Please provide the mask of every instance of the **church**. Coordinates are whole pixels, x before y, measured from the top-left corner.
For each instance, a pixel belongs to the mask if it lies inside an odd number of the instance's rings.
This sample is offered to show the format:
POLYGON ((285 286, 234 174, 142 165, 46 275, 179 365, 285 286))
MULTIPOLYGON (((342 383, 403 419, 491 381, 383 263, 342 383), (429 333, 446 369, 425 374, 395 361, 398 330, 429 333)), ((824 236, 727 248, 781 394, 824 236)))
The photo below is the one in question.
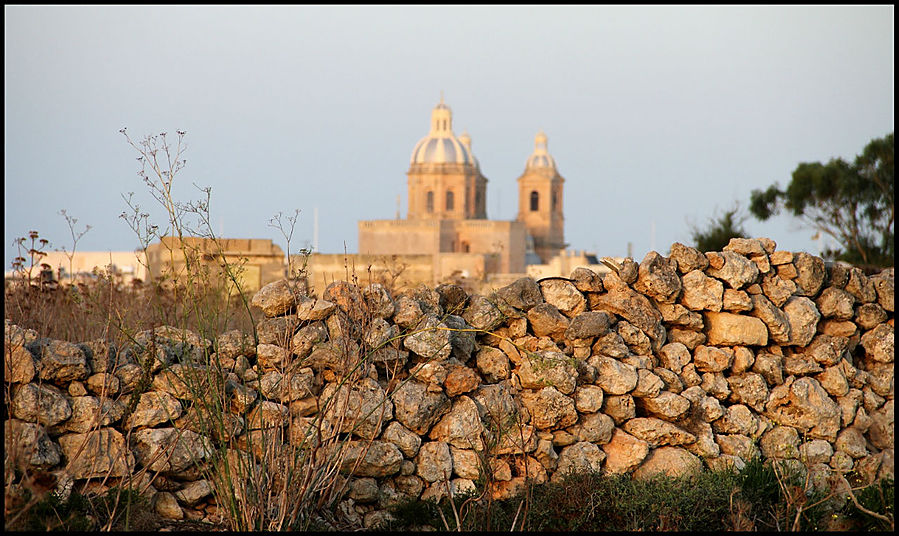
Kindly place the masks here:
POLYGON ((544 269, 539 275, 570 275, 569 265, 595 266, 597 262, 591 255, 567 253, 564 238, 563 186, 565 182, 547 148, 547 136, 541 132, 536 135, 534 150, 525 163, 524 172, 518 178, 518 212, 515 221, 493 220, 487 218, 487 179, 482 173, 467 133, 458 136, 454 133, 452 112, 442 99, 432 111, 429 132, 413 146, 407 174, 408 211, 406 219, 358 221, 358 255, 314 254, 308 259, 306 268, 316 287, 346 277, 347 265, 351 263, 356 272, 390 272, 389 262, 401 266, 394 269, 407 284, 419 282, 434 284, 455 278, 500 283, 527 275, 535 268, 559 262, 559 258, 578 257, 549 272, 569 270, 567 273, 546 273, 544 269))

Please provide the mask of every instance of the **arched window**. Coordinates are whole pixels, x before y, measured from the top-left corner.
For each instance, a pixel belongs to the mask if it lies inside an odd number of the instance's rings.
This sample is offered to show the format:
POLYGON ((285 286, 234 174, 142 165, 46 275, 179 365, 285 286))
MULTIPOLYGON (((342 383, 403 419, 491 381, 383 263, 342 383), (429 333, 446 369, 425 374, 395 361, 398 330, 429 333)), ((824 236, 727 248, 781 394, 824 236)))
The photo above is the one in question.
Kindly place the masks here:
POLYGON ((552 211, 557 211, 558 207, 558 201, 557 192, 556 190, 552 190, 551 199, 552 207, 552 211))
POLYGON ((433 213, 434 209, 434 195, 432 191, 428 191, 427 193, 426 200, 426 208, 427 212, 432 213, 433 213))
POLYGON ((481 204, 481 192, 479 189, 475 191, 475 210, 476 212, 480 212, 481 204))
POLYGON ((536 191, 532 191, 530 195, 530 211, 539 211, 539 193, 536 191))
POLYGON ((454 210, 454 193, 451 191, 447 191, 446 194, 446 210, 449 211, 454 210))
POLYGON ((468 242, 464 241, 461 244, 462 251, 466 253, 470 252, 470 245, 468 242))

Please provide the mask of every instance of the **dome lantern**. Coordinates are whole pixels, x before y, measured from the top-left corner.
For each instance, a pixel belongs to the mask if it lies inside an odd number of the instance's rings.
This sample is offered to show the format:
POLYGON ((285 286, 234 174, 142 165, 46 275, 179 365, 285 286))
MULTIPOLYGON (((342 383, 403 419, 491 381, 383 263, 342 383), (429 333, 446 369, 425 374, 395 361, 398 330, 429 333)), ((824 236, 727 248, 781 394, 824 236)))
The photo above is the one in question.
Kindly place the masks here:
POLYGON ((548 138, 542 130, 535 136, 535 147, 534 151, 527 161, 526 169, 544 169, 555 170, 556 166, 555 161, 549 153, 547 148, 548 142, 548 138))
POLYGON ((430 133, 416 144, 413 150, 410 163, 415 164, 463 164, 476 165, 476 161, 471 153, 470 140, 465 134, 462 138, 467 138, 467 142, 461 140, 454 135, 452 129, 452 111, 445 103, 441 94, 441 99, 432 112, 430 133))

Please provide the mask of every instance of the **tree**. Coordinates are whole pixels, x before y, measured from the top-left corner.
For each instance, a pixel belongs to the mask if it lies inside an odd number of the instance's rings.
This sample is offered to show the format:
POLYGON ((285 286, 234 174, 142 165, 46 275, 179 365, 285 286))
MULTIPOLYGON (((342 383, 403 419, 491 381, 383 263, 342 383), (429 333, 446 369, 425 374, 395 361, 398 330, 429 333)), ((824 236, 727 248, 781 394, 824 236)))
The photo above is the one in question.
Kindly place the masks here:
POLYGON ((701 229, 691 225, 691 236, 696 248, 701 252, 716 251, 722 251, 732 238, 746 238, 746 233, 742 226, 747 217, 741 214, 739 202, 731 209, 725 211, 722 215, 710 218, 706 229, 701 229))
POLYGON ((831 159, 826 165, 819 162, 800 163, 792 174, 792 180, 784 191, 776 183, 765 190, 752 190, 750 211, 757 218, 765 220, 783 210, 798 218, 807 226, 830 235, 841 245, 842 249, 825 252, 826 256, 860 265, 892 266, 894 251, 894 141, 892 132, 885 137, 872 140, 851 164, 841 158, 831 159))

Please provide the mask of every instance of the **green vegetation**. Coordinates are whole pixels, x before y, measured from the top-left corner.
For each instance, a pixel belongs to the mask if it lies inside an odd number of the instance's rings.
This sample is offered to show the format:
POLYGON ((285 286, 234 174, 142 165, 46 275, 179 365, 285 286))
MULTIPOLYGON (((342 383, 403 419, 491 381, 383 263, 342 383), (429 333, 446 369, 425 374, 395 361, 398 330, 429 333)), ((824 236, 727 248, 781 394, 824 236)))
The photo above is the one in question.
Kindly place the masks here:
MULTIPOLYGON (((426 526, 441 530, 486 531, 522 530, 527 531, 794 531, 834 531, 834 520, 844 520, 850 527, 871 530, 890 530, 890 522, 862 512, 850 502, 835 509, 831 506, 832 495, 822 490, 808 488, 806 479, 799 473, 782 473, 769 464, 753 460, 741 471, 704 472, 690 477, 672 477, 660 476, 645 480, 632 479, 629 475, 572 474, 562 481, 535 485, 525 494, 501 501, 490 501, 482 491, 456 496, 453 501, 415 501, 399 504, 390 511, 395 518, 378 528, 385 531, 408 530, 426 526)), ((886 513, 892 520, 893 481, 877 482, 856 492, 859 501, 872 511, 886 513)))
POLYGON ((742 225, 748 217, 742 215, 738 204, 720 215, 710 218, 706 228, 691 226, 691 237, 695 248, 702 252, 721 251, 727 246, 731 238, 746 238, 747 234, 742 225))
POLYGON ((800 163, 793 172, 791 182, 783 191, 776 183, 765 190, 752 190, 750 210, 754 216, 763 221, 783 210, 797 218, 805 225, 835 238, 840 243, 841 249, 825 252, 825 256, 859 265, 870 265, 880 267, 893 266, 894 246, 894 139, 892 133, 882 138, 871 140, 851 164, 841 158, 832 159, 825 164, 818 162, 800 163))
POLYGON ((68 497, 62 497, 54 491, 38 496, 33 496, 29 492, 25 497, 31 504, 30 508, 21 510, 6 518, 5 529, 11 531, 117 531, 141 531, 153 529, 155 520, 147 500, 134 491, 114 488, 102 495, 84 494, 76 492, 69 493, 68 497))

